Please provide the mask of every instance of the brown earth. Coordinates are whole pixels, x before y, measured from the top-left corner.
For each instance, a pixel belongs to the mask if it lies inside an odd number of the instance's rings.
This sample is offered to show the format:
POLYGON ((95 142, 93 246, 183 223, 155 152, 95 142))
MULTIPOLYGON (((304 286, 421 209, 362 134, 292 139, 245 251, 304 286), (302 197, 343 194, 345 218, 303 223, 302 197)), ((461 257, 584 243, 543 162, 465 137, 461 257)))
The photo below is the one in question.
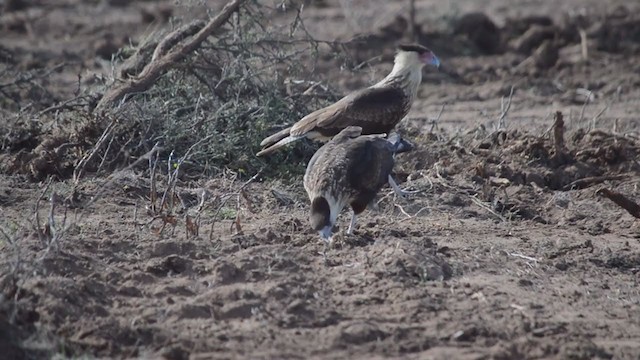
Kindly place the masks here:
MULTIPOLYGON (((195 359, 218 358, 297 358, 534 359, 636 359, 640 357, 640 221, 602 195, 607 188, 640 203, 640 64, 640 7, 633 2, 488 0, 451 2, 417 1, 418 38, 441 56, 441 72, 426 71, 419 99, 401 131, 418 146, 415 152, 399 155, 396 173, 403 187, 417 192, 400 200, 387 188, 380 193, 378 207, 361 215, 354 236, 341 235, 324 260, 320 240, 307 226, 307 200, 300 182, 237 179, 233 174, 180 182, 167 191, 167 177, 122 169, 107 177, 84 177, 75 187, 72 181, 36 182, 27 174, 5 174, 0 178, 1 244, 0 349, 11 358, 85 357, 195 359), (554 126, 557 110, 564 115, 564 127, 554 126), (159 206, 166 190, 166 207, 159 206)), ((29 79, 9 79, 3 71, 0 86, 2 116, 9 121, 30 105, 39 111, 75 96, 79 88, 98 87, 110 68, 108 59, 123 46, 165 25, 168 17, 202 13, 202 2, 48 1, 8 1, 2 2, 0 56, 4 69, 36 70, 39 87, 29 79)), ((353 49, 355 59, 367 60, 407 34, 400 15, 407 9, 404 3, 327 0, 307 5, 303 13, 309 32, 323 39, 361 39, 353 49)), ((371 82, 388 71, 389 61, 378 61, 354 78, 325 65, 322 81, 334 80, 344 92, 371 82)), ((35 144, 27 128, 3 137, 4 160, 35 144)), ((349 214, 342 214, 340 229, 345 227, 349 214)), ((219 9, 222 2, 210 1, 210 9, 219 9)))

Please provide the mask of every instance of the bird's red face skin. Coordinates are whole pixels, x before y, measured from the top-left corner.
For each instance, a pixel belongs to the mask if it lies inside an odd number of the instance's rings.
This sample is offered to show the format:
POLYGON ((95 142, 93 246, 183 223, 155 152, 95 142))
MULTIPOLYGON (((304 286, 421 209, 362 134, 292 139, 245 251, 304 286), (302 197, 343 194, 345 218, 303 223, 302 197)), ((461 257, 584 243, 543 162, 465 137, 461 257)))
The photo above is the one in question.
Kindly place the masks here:
POLYGON ((440 62, 433 52, 429 51, 424 53, 420 54, 420 59, 424 64, 428 65, 432 65, 436 67, 440 67, 440 62))

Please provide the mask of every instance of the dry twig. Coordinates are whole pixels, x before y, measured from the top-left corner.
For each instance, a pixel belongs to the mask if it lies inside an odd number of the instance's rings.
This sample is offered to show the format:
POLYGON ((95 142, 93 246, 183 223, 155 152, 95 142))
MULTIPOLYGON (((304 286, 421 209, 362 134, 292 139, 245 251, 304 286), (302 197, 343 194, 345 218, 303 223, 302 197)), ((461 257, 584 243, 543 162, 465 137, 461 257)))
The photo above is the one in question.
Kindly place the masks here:
POLYGON ((41 229, 39 213, 40 207, 40 201, 41 201, 51 185, 52 179, 50 178, 39 196, 35 204, 34 211, 34 222, 33 226, 40 241, 44 244, 49 244, 50 239, 47 235, 47 230, 45 229, 44 231, 41 229))
MULTIPOLYGON (((88 163, 95 157, 99 150, 110 136, 116 125, 116 121, 114 118, 110 123, 105 129, 91 151, 84 156, 78 163, 74 169, 73 175, 73 179, 74 187, 78 185, 79 181, 83 174, 88 163)), ((100 169, 98 167, 97 173, 100 169)), ((106 158, 106 152, 105 155, 106 158)))
POLYGON ((587 106, 591 100, 593 95, 593 92, 587 89, 578 89, 577 92, 582 93, 585 95, 585 100, 581 109, 578 121, 578 125, 579 124, 583 121, 585 111, 587 106))
POLYGON ((514 86, 512 85, 510 89, 510 92, 507 100, 506 103, 504 97, 501 98, 501 113, 498 120, 498 128, 496 129, 503 129, 505 126, 504 121, 510 109, 512 101, 512 99, 514 91, 514 86))
POLYGON ((509 221, 503 216, 497 212, 484 202, 474 196, 470 196, 471 201, 480 207, 486 210, 495 216, 499 219, 504 222, 505 222, 509 221))
POLYGON ((445 108, 446 103, 443 103, 438 114, 435 119, 432 120, 431 125, 429 132, 432 133, 434 133, 433 132, 437 126, 438 122, 439 122, 445 108))

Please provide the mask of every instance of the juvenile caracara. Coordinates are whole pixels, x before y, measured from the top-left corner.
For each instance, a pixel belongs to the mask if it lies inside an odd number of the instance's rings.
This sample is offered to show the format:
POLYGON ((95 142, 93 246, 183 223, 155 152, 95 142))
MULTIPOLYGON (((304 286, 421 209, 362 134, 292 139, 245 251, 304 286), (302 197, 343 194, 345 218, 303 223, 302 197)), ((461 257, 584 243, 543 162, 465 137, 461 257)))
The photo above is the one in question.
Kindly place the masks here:
POLYGON ((394 65, 390 74, 378 83, 367 88, 356 91, 346 96, 334 104, 318 110, 307 115, 292 126, 266 138, 261 143, 264 149, 256 154, 259 156, 268 154, 291 142, 306 138, 317 141, 327 141, 348 126, 358 126, 362 128, 362 134, 379 134, 388 133, 408 114, 422 79, 422 68, 426 65, 440 66, 439 59, 427 48, 420 45, 412 44, 410 45, 400 45, 394 61, 394 65))
POLYGON ((364 211, 369 203, 374 199, 378 191, 388 182, 397 193, 402 192, 392 178, 390 174, 394 165, 394 154, 411 150, 411 146, 395 134, 386 139, 379 135, 368 135, 360 136, 363 128, 351 126, 346 128, 318 150, 308 164, 304 178, 304 186, 311 201, 310 221, 313 228, 318 231, 326 244, 330 243, 332 238, 332 229, 340 212, 346 205, 350 205, 353 211, 350 225, 346 234, 352 233, 356 220, 356 216, 364 211))

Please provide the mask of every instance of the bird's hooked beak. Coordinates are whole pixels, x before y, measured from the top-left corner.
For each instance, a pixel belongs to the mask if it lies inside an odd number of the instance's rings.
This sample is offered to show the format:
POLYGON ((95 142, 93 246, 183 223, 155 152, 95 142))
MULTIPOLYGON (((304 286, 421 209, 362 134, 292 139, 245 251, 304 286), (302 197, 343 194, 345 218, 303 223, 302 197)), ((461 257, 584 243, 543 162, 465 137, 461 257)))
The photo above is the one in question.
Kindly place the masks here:
POLYGON ((319 233, 321 237, 324 242, 329 243, 332 235, 332 226, 330 225, 325 225, 320 231, 319 229, 319 233))
POLYGON ((432 52, 430 51, 420 55, 420 60, 426 65, 431 65, 436 67, 437 69, 440 65, 440 61, 436 55, 432 52))

